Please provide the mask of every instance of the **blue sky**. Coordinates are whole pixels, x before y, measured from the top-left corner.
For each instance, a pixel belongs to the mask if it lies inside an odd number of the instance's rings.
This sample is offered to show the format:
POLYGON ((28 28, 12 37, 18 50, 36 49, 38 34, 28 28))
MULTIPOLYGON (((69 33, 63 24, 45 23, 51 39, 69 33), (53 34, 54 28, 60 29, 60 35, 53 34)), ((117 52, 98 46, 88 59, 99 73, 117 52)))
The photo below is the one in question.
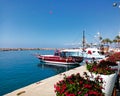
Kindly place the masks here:
POLYGON ((120 0, 0 0, 0 48, 17 48, 21 47, 25 48, 27 47, 34 48, 38 47, 43 48, 55 48, 74 47, 79 46, 78 43, 81 43, 82 39, 82 33, 85 29, 85 33, 86 39, 88 43, 92 43, 96 42, 96 41, 95 37, 99 31, 100 33, 103 38, 107 38, 114 39, 115 35, 116 37, 120 31, 120 8, 116 7, 115 8, 112 6, 113 2, 117 2, 120 1, 120 0))

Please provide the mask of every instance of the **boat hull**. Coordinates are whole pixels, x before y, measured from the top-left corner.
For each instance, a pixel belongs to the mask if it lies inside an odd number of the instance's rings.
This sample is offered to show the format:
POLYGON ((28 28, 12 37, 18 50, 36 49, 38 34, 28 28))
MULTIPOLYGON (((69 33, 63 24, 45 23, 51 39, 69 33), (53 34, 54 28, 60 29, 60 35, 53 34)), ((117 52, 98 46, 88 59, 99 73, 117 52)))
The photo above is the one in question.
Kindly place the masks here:
POLYGON ((72 57, 64 58, 59 56, 49 55, 38 55, 37 58, 40 59, 41 62, 55 64, 68 65, 78 64, 82 62, 83 60, 83 58, 81 57, 72 57))
POLYGON ((57 64, 64 65, 69 65, 80 64, 78 62, 74 63, 73 62, 69 63, 67 62, 63 62, 51 61, 46 60, 42 60, 40 61, 48 64, 57 65, 55 64, 59 65, 57 64))

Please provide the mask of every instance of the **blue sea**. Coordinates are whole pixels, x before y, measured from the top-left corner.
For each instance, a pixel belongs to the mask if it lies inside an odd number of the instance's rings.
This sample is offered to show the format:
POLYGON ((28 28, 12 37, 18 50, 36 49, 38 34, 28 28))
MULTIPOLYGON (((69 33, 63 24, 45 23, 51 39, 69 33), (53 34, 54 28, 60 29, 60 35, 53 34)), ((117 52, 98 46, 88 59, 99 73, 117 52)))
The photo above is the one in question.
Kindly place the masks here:
POLYGON ((39 59, 38 59, 33 55, 38 53, 43 54, 54 54, 54 50, 32 50, 28 51, 28 50, 26 51, 0 51, 0 96, 7 93, 11 92, 22 87, 24 87, 28 85, 36 82, 47 78, 55 75, 59 73, 64 72, 76 66, 69 67, 57 66, 52 66, 40 63, 39 59))

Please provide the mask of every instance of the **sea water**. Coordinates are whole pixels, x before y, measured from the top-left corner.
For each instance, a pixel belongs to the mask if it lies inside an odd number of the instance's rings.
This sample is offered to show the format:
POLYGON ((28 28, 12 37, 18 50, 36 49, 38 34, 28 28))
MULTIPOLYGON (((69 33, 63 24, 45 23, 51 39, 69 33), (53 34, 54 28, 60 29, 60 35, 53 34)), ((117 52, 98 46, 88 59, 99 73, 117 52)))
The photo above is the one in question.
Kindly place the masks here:
POLYGON ((53 76, 62 72, 64 72, 74 67, 57 66, 53 66, 40 63, 39 59, 36 58, 34 54, 54 54, 54 50, 28 50, 26 51, 0 51, 0 96, 4 94, 6 94, 10 92, 20 88, 39 81, 47 78, 53 76))

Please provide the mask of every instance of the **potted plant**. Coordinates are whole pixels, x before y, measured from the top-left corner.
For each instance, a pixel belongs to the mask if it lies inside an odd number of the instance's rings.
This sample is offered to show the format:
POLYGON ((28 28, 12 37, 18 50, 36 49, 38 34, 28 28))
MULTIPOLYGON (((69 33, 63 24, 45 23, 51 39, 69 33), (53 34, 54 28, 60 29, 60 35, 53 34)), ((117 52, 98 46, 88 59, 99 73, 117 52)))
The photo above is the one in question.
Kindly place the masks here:
POLYGON ((113 62, 120 61, 120 52, 116 52, 114 53, 107 58, 106 60, 109 61, 113 62))
POLYGON ((112 67, 115 68, 117 69, 117 75, 118 73, 117 78, 116 87, 119 91, 120 90, 119 85, 120 72, 120 52, 116 52, 111 55, 106 59, 107 61, 116 62, 116 65, 112 67))
POLYGON ((116 62, 116 65, 113 65, 118 69, 118 73, 119 75, 120 67, 120 52, 116 52, 114 53, 107 58, 106 60, 112 62, 116 62))
POLYGON ((87 70, 91 73, 89 74, 90 76, 95 78, 97 76, 101 76, 99 77, 103 78, 103 82, 102 87, 103 87, 105 88, 101 90, 105 93, 105 96, 111 96, 112 94, 113 89, 115 84, 115 82, 117 75, 115 71, 116 70, 114 70, 109 66, 114 65, 117 63, 104 60, 99 61, 101 62, 95 62, 95 61, 91 63, 86 62, 86 64, 87 70))
POLYGON ((67 76, 65 75, 63 79, 63 80, 60 81, 55 84, 54 86, 56 94, 56 96, 104 96, 104 93, 102 91, 103 87, 102 89, 101 85, 103 82, 101 78, 97 77, 96 78, 94 81, 91 81, 89 76, 88 76, 86 72, 84 72, 84 77, 80 76, 80 75, 79 73, 75 74, 70 75, 72 76, 67 76))
POLYGON ((89 69, 89 72, 94 72, 92 73, 98 74, 109 75, 115 73, 115 70, 112 69, 111 66, 114 66, 118 64, 115 62, 105 61, 107 60, 102 60, 99 62, 94 62, 90 63, 86 62, 87 68, 88 71, 89 69))

